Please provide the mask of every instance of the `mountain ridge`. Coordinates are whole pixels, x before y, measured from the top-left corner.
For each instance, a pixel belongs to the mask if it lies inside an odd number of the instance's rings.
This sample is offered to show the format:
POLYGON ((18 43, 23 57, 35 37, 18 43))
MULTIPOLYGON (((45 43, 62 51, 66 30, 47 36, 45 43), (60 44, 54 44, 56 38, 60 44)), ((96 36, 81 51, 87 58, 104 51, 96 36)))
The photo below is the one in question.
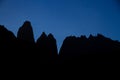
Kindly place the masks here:
POLYGON ((29 21, 25 21, 23 25, 19 28, 18 33, 16 38, 12 31, 10 31, 4 27, 5 26, 0 25, 0 47, 2 59, 7 59, 4 61, 10 64, 10 62, 15 63, 27 64, 31 64, 31 63, 35 65, 44 64, 84 64, 111 64, 115 63, 119 61, 118 59, 120 51, 120 42, 118 41, 116 41, 106 37, 99 33, 95 36, 91 35, 88 37, 84 36, 86 35, 81 35, 80 37, 72 36, 67 36, 64 40, 59 52, 58 51, 56 41, 52 33, 48 34, 47 36, 45 32, 43 32, 39 37, 35 43, 34 36, 31 24, 29 21))

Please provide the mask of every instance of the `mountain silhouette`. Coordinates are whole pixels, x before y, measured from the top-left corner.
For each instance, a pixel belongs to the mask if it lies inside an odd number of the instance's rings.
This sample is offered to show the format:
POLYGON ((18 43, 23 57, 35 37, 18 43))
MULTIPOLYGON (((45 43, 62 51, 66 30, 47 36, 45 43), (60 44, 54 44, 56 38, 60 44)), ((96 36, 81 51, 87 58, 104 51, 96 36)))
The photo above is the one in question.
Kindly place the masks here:
POLYGON ((30 22, 29 21, 25 21, 23 25, 21 26, 23 27, 20 27, 17 34, 17 38, 25 41, 33 42, 34 44, 34 41, 33 30, 30 22))
POLYGON ((112 64, 113 62, 117 62, 116 58, 114 57, 117 55, 119 55, 120 51, 120 43, 118 41, 114 41, 108 38, 107 38, 100 34, 96 35, 98 36, 94 36, 90 35, 89 38, 87 38, 84 36, 79 37, 71 36, 67 37, 63 42, 62 47, 61 47, 59 55, 60 55, 61 63, 71 63, 69 64, 74 63, 72 64, 76 63, 75 64, 77 63, 84 64, 88 63, 86 64, 112 64))
POLYGON ((58 57, 57 48, 56 41, 52 34, 49 34, 48 37, 45 33, 44 31, 38 39, 36 43, 37 47, 37 52, 41 53, 40 54, 41 59, 40 57, 41 60, 42 58, 41 62, 42 61, 45 63, 58 63, 56 62, 57 60, 57 55, 58 57))
MULTIPOLYGON (((5 28, 4 26, 0 25, 0 49, 4 51, 9 50, 11 51, 15 46, 16 44, 16 38, 13 33, 5 28)), ((5 53, 3 52, 1 51, 1 53, 5 53)))
POLYGON ((30 21, 25 21, 23 25, 19 29, 16 38, 15 36, 12 32, 8 30, 2 25, 0 25, 0 54, 2 61, 3 64, 10 65, 14 64, 15 65, 29 65, 40 66, 40 64, 58 64, 83 65, 93 65, 98 64, 102 65, 107 64, 115 64, 119 63, 120 44, 120 42, 118 41, 113 40, 102 35, 103 34, 98 34, 95 36, 91 35, 87 38, 85 35, 81 35, 80 37, 73 36, 69 36, 65 38, 59 52, 58 53, 57 47, 56 40, 53 35, 51 33, 47 35, 46 34, 44 31, 37 40, 36 43, 34 39, 33 30, 30 21))
POLYGON ((0 38, 1 42, 0 40, 1 44, 3 43, 6 44, 6 43, 10 44, 11 44, 12 41, 13 43, 16 38, 13 33, 5 28, 4 26, 0 25, 0 38), (5 42, 5 43, 4 43, 4 42, 5 42))
POLYGON ((7 30, 4 26, 0 25, 0 57, 2 62, 1 63, 10 65, 9 64, 9 63, 13 64, 11 63, 15 61, 13 60, 15 60, 17 56, 16 56, 15 52, 17 51, 15 51, 17 48, 17 40, 15 36, 11 31, 7 30), (16 57, 14 57, 15 55, 16 57))

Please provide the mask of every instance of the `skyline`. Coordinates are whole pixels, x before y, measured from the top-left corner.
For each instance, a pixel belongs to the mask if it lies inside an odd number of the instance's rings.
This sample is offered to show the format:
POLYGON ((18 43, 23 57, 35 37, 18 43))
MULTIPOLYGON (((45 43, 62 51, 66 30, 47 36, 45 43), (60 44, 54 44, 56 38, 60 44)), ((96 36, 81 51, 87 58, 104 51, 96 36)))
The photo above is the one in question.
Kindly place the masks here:
POLYGON ((24 21, 28 20, 29 21, 31 22, 33 28, 34 36, 35 40, 37 40, 39 36, 40 36, 42 32, 46 32, 46 34, 52 33, 56 39, 57 41, 58 48, 61 46, 63 41, 66 36, 74 35, 77 36, 84 35, 88 36, 91 34, 95 35, 98 33, 100 33, 114 40, 119 40, 120 42, 120 22, 120 11, 119 0, 75 0, 31 0, 0 0, 0 25, 4 25, 7 29, 11 31, 16 35, 19 28, 23 25, 24 21))

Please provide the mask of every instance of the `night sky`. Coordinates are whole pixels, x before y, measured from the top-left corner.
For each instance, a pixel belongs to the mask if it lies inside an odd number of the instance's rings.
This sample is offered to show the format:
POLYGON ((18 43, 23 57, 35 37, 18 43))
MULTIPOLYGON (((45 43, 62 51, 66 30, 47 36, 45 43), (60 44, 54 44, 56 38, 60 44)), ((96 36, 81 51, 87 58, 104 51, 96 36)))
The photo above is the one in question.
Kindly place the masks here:
POLYGON ((89 36, 89 34, 91 34, 95 35, 98 33, 100 33, 115 40, 119 40, 120 42, 120 1, 118 0, 0 0, 0 24, 5 26, 6 28, 10 30, 16 35, 18 30, 21 25, 22 27, 23 22, 27 20, 31 21, 33 28, 35 40, 40 36, 43 31, 47 33, 53 33, 54 36, 57 40, 58 48, 61 46, 62 42, 66 36, 73 35, 79 36, 81 35, 85 35, 89 36))

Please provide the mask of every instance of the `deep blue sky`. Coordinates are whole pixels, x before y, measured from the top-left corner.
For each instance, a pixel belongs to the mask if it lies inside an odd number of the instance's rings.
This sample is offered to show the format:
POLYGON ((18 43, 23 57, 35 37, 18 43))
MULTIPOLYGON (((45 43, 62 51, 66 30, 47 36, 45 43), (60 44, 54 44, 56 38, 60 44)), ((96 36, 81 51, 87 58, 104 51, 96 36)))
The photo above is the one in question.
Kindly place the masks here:
POLYGON ((55 38, 57 39, 57 43, 59 48, 62 43, 63 39, 67 36, 72 35, 80 36, 81 35, 86 35, 88 36, 90 34, 96 35, 98 33, 102 33, 102 34, 115 40, 120 40, 120 9, 119 0, 0 0, 0 24, 6 26, 6 28, 10 30, 16 35, 19 28, 23 23, 26 20, 28 20, 32 22, 32 26, 33 26, 35 40, 40 36, 43 31, 44 31, 48 34, 49 33, 53 33, 55 38))

